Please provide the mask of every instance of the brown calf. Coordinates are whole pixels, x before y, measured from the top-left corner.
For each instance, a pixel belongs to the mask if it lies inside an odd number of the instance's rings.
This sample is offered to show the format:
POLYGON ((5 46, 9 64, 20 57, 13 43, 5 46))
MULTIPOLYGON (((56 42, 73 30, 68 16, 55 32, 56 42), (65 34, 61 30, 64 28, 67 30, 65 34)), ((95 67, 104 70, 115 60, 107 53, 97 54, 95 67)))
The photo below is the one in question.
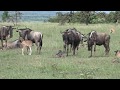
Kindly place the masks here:
POLYGON ((22 48, 22 55, 24 55, 24 50, 27 49, 27 53, 29 49, 29 55, 33 54, 32 53, 32 49, 31 49, 33 42, 30 40, 23 40, 22 38, 21 42, 22 48))

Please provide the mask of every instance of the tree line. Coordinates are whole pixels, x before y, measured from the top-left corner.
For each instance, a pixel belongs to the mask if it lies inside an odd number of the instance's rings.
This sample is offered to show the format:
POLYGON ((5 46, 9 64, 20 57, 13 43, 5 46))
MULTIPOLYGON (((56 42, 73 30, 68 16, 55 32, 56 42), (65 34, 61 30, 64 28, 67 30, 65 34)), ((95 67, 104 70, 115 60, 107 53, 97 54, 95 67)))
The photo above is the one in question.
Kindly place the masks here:
MULTIPOLYGON (((69 12, 64 13, 60 12, 58 12, 57 11, 56 16, 52 17, 47 20, 49 22, 53 22, 57 23, 55 22, 62 24, 60 25, 64 25, 66 23, 85 23, 86 25, 91 24, 106 23, 119 23, 120 21, 120 11, 112 11, 108 13, 107 13, 100 11, 101 12, 95 11, 71 11, 69 12)), ((2 15, 2 21, 5 22, 11 22, 15 25, 17 25, 17 24, 21 18, 22 17, 22 13, 19 11, 14 11, 14 13, 12 14, 9 13, 9 11, 4 11, 2 15)))
POLYGON ((108 13, 107 13, 100 11, 101 12, 93 11, 75 11, 77 12, 73 11, 68 12, 63 14, 62 12, 57 12, 55 17, 49 18, 49 20, 47 21, 52 22, 56 22, 61 24, 62 25, 66 23, 85 23, 86 25, 91 24, 106 23, 119 23, 120 21, 120 11, 111 11, 108 13))

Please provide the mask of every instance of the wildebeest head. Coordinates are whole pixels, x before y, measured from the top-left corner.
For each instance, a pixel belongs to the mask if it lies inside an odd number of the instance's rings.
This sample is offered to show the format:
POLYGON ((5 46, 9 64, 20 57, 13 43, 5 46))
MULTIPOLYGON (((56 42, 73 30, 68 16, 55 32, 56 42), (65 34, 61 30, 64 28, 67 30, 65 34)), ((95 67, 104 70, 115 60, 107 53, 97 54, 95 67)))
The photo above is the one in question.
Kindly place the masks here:
POLYGON ((10 33, 10 38, 14 37, 13 36, 13 29, 17 29, 12 26, 7 26, 10 33))
POLYGON ((68 34, 69 34, 66 30, 65 32, 61 32, 63 39, 63 41, 66 45, 68 42, 68 34))
POLYGON ((88 46, 88 51, 90 51, 92 47, 92 46, 96 40, 97 36, 97 32, 96 31, 92 31, 89 33, 88 34, 87 42, 88 46))
POLYGON ((96 40, 97 34, 97 32, 95 31, 90 31, 92 32, 88 33, 88 37, 93 40, 96 40))
POLYGON ((32 31, 32 30, 28 28, 23 28, 25 29, 19 29, 15 32, 19 32, 19 37, 21 37, 25 40, 26 35, 32 31))
POLYGON ((3 35, 6 36, 6 34, 8 38, 12 38, 13 36, 13 29, 17 29, 12 27, 14 26, 3 26, 4 32, 3 30, 3 35))

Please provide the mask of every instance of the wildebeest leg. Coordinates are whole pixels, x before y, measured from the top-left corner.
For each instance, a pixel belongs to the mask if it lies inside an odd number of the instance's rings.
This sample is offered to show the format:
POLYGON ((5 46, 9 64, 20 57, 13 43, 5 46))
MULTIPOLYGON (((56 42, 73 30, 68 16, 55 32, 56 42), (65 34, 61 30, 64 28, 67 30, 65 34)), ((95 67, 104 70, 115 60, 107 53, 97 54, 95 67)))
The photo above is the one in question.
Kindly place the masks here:
POLYGON ((42 40, 40 40, 39 43, 39 55, 42 47, 42 40))
POLYGON ((27 55, 29 51, 29 47, 27 47, 27 55))
POLYGON ((64 44, 63 46, 65 53, 66 51, 66 44, 64 44))
POLYGON ((75 46, 73 46, 73 55, 75 55, 75 46))
POLYGON ((2 49, 3 51, 3 38, 1 38, 1 43, 2 49))
POLYGON ((35 43, 37 47, 37 53, 39 53, 39 48, 40 48, 37 41, 35 41, 35 43))
POLYGON ((5 43, 6 43, 5 47, 7 47, 7 39, 5 39, 5 43))
POLYGON ((80 45, 77 45, 77 50, 78 50, 80 45))
POLYGON ((107 49, 107 56, 109 54, 110 48, 108 44, 107 49))
POLYGON ((29 48, 29 55, 33 54, 32 53, 32 50, 30 46, 29 48))
POLYGON ((67 57, 68 55, 69 45, 67 45, 67 57))
POLYGON ((104 44, 105 50, 105 55, 109 55, 108 54, 110 50, 109 45, 104 44))
POLYGON ((41 47, 37 46, 37 53, 40 54, 40 48, 41 47))
POLYGON ((72 44, 70 44, 70 51, 71 53, 72 45, 72 44))
POLYGON ((106 54, 108 55, 110 50, 109 43, 110 42, 109 39, 106 43, 107 50, 106 51, 107 53, 106 54))
POLYGON ((90 47, 91 51, 91 55, 88 57, 92 57, 92 50, 93 46, 90 47))
POLYGON ((22 49, 22 55, 24 55, 24 46, 22 49))
POLYGON ((96 48, 96 43, 94 43, 94 54, 95 56, 96 48))
POLYGON ((107 55, 107 48, 106 44, 104 44, 105 50, 105 55, 107 55))

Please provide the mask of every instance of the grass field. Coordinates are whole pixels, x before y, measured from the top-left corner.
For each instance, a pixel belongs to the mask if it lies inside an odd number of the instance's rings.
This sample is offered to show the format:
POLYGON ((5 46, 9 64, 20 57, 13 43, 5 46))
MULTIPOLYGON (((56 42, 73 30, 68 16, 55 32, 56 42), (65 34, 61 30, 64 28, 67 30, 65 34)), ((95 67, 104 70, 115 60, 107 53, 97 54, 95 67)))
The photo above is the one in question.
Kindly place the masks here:
MULTIPOLYGON (((32 48, 33 52, 31 56, 25 55, 23 56, 21 53, 21 49, 5 50, 0 50, 0 79, 120 79, 120 63, 114 63, 111 61, 115 58, 115 54, 114 51, 120 49, 120 25, 110 24, 92 24, 87 26, 84 24, 67 24, 63 26, 58 25, 58 23, 51 23, 31 22, 23 22, 19 23, 19 29, 20 27, 24 28, 26 26, 36 31, 39 31, 43 33, 43 45, 42 50, 40 55, 37 54, 35 44, 32 48), (55 58, 54 56, 58 51, 59 50, 63 50, 63 44, 62 37, 60 33, 60 31, 64 31, 68 28, 72 28, 74 27, 81 32, 85 34, 86 34, 92 30, 95 30, 99 32, 104 32, 109 33, 109 31, 112 27, 116 30, 115 33, 111 34, 110 49, 110 51, 109 56, 105 56, 104 53, 104 47, 102 46, 97 46, 96 55, 90 58, 87 57, 91 54, 90 53, 87 49, 87 47, 82 47, 77 51, 75 56, 73 56, 71 51, 68 57, 60 58, 55 58)), ((14 37, 8 40, 10 41, 14 40, 18 38, 18 34, 14 29, 14 37)), ((7 25, 12 23, 0 23, 0 25, 7 25)))

